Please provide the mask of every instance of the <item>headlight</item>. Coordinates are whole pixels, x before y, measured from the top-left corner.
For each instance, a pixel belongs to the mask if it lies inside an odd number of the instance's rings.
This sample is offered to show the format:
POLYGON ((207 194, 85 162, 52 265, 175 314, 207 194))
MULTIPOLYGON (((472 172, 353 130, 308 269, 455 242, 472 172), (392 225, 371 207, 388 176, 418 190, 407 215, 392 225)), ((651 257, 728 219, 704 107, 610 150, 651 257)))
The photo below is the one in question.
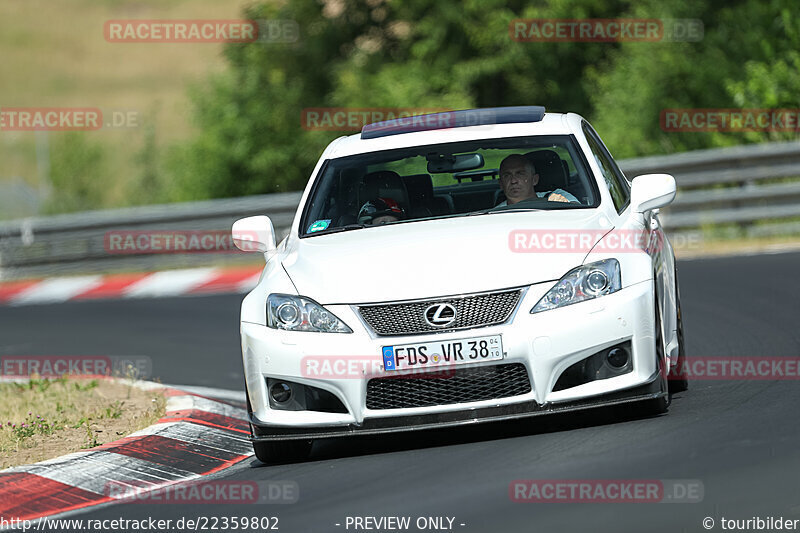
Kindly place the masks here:
POLYGON ((272 294, 268 296, 267 307, 267 324, 270 328, 298 331, 344 333, 352 333, 352 330, 333 314, 315 302, 307 298, 282 294, 272 294))
POLYGON ((618 291, 621 287, 621 279, 619 263, 616 259, 608 259, 575 268, 562 277, 557 284, 546 293, 532 309, 531 314, 581 302, 618 291))

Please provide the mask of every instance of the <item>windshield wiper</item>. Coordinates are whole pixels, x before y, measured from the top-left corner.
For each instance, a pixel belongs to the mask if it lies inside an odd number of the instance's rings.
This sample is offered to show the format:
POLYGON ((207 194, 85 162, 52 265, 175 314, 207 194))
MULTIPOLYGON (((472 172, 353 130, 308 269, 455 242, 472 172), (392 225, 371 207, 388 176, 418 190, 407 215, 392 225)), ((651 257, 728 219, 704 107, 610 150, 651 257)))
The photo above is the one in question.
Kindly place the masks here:
POLYGON ((366 226, 363 224, 346 224, 348 225, 334 227, 319 231, 307 233, 303 236, 312 236, 324 234, 328 234, 354 230, 362 229, 366 226))
POLYGON ((546 209, 536 208, 531 208, 533 207, 527 208, 522 207, 518 208, 508 208, 487 210, 487 214, 501 213, 514 212, 520 212, 541 211, 546 211, 546 209))
POLYGON ((491 214, 499 213, 518 212, 544 211, 544 209, 536 208, 518 208, 502 209, 493 208, 489 209, 467 213, 466 216, 471 216, 491 214))

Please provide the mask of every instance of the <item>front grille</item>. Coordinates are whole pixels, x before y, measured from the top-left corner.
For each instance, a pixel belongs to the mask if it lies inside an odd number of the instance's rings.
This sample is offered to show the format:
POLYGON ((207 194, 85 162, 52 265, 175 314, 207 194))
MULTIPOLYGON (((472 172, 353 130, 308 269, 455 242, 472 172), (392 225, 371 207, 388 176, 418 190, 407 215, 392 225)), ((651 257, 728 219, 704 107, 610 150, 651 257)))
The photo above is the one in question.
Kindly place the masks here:
POLYGON ((517 305, 522 291, 518 289, 460 297, 434 299, 410 302, 359 306, 358 310, 366 323, 379 335, 384 336, 417 334, 470 328, 493 325, 505 322, 513 312, 517 305), (425 319, 424 312, 432 305, 441 303, 451 304, 456 309, 456 318, 453 323, 443 328, 430 325, 425 319))
POLYGON ((367 388, 366 405, 369 410, 423 407, 480 401, 503 398, 530 393, 531 387, 526 367, 520 363, 513 363, 458 370, 445 372, 443 377, 426 377, 422 373, 407 378, 401 377, 375 378, 368 381, 367 388))

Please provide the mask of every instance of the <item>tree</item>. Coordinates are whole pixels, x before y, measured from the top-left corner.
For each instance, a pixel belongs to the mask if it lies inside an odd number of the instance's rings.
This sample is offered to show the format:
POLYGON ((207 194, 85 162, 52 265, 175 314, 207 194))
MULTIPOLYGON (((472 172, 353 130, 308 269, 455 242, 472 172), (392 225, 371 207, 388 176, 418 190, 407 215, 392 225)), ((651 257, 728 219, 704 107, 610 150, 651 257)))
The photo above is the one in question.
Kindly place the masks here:
POLYGON ((553 111, 575 111, 592 121, 617 158, 766 140, 770 134, 662 132, 659 122, 661 109, 680 108, 795 105, 799 79, 798 22, 792 17, 794 0, 684 0, 631 2, 619 0, 555 0, 544 6, 521 1, 469 0, 458 2, 431 0, 296 0, 288 3, 262 3, 247 9, 246 16, 253 19, 289 19, 297 22, 301 30, 298 42, 286 44, 230 44, 225 51, 231 69, 194 93, 195 114, 199 135, 176 153, 171 167, 177 179, 176 199, 187 199, 243 195, 303 188, 323 147, 341 133, 304 130, 300 122, 302 109, 312 107, 369 107, 460 108, 539 104, 553 111), (509 23, 516 18, 699 18, 705 23, 705 36, 701 42, 547 43, 516 42, 509 37, 509 23))

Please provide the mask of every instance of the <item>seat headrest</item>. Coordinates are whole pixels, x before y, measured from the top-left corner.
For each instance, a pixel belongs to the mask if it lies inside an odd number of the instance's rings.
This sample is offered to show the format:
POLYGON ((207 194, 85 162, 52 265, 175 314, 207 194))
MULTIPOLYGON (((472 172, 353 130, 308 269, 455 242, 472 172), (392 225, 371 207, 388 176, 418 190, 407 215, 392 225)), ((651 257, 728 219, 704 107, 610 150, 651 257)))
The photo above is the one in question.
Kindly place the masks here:
POLYGON ((416 203, 425 204, 431 201, 434 195, 434 190, 431 176, 428 174, 418 174, 414 175, 406 176, 403 178, 410 200, 416 203))
POLYGON ((364 176, 363 184, 359 198, 361 204, 367 201, 377 198, 389 198, 395 201, 404 209, 408 209, 408 193, 404 182, 398 173, 391 171, 383 170, 370 173, 364 176))
POLYGON ((560 188, 565 190, 568 185, 568 176, 564 169, 561 159, 555 151, 551 150, 539 150, 524 154, 534 164, 535 172, 539 174, 539 181, 535 188, 539 192, 551 191, 560 188))

